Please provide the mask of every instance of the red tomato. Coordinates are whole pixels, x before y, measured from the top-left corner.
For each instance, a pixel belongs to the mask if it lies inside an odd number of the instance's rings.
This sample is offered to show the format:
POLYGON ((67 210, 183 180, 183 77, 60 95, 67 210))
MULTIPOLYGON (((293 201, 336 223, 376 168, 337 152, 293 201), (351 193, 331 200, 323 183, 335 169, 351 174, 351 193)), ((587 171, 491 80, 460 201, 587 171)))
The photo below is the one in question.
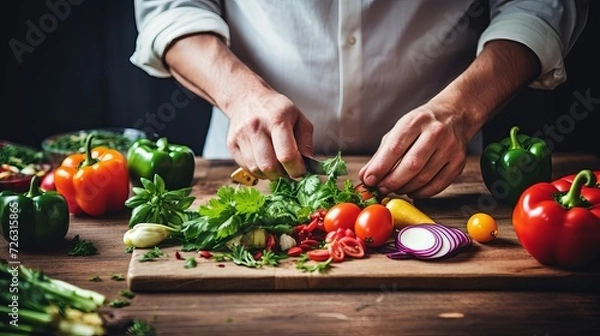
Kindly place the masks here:
POLYGON ((355 238, 346 236, 342 238, 337 242, 342 248, 345 254, 346 255, 352 258, 362 258, 365 254, 364 248, 361 243, 355 238))
POLYGON ((322 249, 318 249, 316 250, 312 250, 307 252, 307 257, 311 260, 319 262, 325 261, 331 257, 330 253, 328 250, 322 249))
POLYGON ((337 242, 333 242, 328 248, 329 253, 332 259, 332 262, 341 262, 344 260, 345 256, 345 252, 341 245, 337 242))
POLYGON ((365 201, 372 199, 375 195, 373 192, 374 188, 365 186, 363 183, 357 185, 354 189, 355 192, 359 194, 361 198, 365 201))
POLYGON ((383 245, 388 239, 392 233, 394 228, 394 224, 392 214, 384 205, 378 204, 372 204, 363 209, 356 219, 354 230, 357 237, 361 239, 370 247, 377 247, 383 245))
POLYGON ((338 228, 347 229, 353 229, 357 217, 361 211, 361 208, 357 205, 353 203, 339 203, 330 208, 324 218, 324 228, 326 232, 336 231, 338 228))

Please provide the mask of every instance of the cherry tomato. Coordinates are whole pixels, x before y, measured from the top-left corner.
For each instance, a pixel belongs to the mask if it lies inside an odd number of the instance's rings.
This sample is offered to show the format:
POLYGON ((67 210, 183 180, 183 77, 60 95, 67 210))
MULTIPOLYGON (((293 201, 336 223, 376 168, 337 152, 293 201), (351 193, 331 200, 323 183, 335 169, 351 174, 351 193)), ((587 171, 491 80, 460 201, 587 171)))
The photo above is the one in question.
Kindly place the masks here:
POLYGON ((369 200, 375 197, 375 195, 373 191, 371 191, 375 189, 368 187, 361 183, 357 185, 354 189, 355 192, 359 194, 361 198, 365 201, 369 200))
POLYGON ((394 228, 394 224, 392 214, 384 205, 378 204, 372 204, 363 209, 356 219, 354 230, 357 237, 361 239, 370 247, 377 247, 383 245, 390 237, 394 228))
POLYGON ((307 252, 307 257, 311 260, 319 262, 325 261, 331 257, 330 253, 328 250, 324 249, 318 249, 316 250, 312 250, 307 252))
POLYGON ((467 226, 467 230, 472 239, 481 243, 489 242, 493 240, 497 237, 498 233, 498 227, 497 223, 493 217, 485 213, 475 213, 468 219, 467 226))
POLYGON ((294 246, 287 251, 287 255, 291 257, 295 257, 300 255, 303 251, 302 247, 294 246))
POLYGON ((324 228, 326 232, 336 231, 338 228, 347 229, 353 229, 357 217, 361 211, 361 208, 357 205, 353 203, 346 202, 337 204, 330 208, 324 218, 324 228))
POLYGON ((341 262, 344 260, 345 256, 345 252, 342 246, 337 242, 334 242, 328 246, 328 250, 333 262, 341 262))
POLYGON ((346 255, 352 258, 362 258, 365 254, 364 248, 361 243, 355 238, 347 236, 342 238, 337 242, 342 248, 345 254, 346 255))

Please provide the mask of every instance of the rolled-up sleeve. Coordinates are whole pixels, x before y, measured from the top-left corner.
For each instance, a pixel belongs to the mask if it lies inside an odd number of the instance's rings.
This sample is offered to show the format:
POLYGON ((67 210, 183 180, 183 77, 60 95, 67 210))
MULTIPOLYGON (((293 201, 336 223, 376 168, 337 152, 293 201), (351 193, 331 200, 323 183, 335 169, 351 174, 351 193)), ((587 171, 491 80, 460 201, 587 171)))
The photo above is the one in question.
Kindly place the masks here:
POLYGON ((169 77, 170 74, 163 61, 164 52, 171 43, 178 38, 187 35, 196 33, 209 32, 219 35, 228 44, 230 39, 228 26, 221 16, 222 8, 219 0, 135 0, 135 13, 138 32, 135 51, 130 58, 131 62, 154 77, 169 77))
POLYGON ((564 62, 564 58, 575 42, 586 24, 589 4, 587 0, 490 0, 491 19, 490 24, 480 37, 478 44, 477 55, 481 52, 485 44, 490 41, 499 39, 516 41, 530 48, 537 56, 541 65, 541 75, 531 83, 529 87, 541 89, 552 89, 565 81, 567 76, 564 62))

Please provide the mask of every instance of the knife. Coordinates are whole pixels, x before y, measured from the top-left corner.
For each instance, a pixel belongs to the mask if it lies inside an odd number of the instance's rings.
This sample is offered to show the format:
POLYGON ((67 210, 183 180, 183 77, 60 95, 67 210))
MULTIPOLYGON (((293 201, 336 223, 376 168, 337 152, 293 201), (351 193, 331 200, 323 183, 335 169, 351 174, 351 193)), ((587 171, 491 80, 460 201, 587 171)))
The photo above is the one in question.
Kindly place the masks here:
MULTIPOLYGON (((249 186, 253 186, 257 184, 259 180, 258 178, 249 172, 240 167, 233 172, 230 176, 233 181, 241 184, 249 186)), ((314 174, 321 175, 327 175, 326 171, 324 167, 324 162, 308 156, 302 155, 307 172, 314 174)), ((341 175, 347 175, 347 171, 344 170, 341 175)))

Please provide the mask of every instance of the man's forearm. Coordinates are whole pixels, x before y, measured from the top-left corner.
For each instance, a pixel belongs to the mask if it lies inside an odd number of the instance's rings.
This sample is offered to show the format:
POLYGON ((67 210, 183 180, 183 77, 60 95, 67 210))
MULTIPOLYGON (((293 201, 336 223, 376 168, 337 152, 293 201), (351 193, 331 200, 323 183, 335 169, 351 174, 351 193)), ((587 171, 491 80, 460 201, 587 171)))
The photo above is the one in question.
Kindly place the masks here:
POLYGON ((538 58, 528 47, 516 42, 504 40, 496 40, 488 43, 476 59, 462 74, 431 100, 432 104, 440 103, 449 106, 458 112, 464 112, 464 122, 469 126, 465 129, 471 138, 486 122, 490 120, 499 109, 508 102, 523 88, 539 75, 540 67, 538 58))
POLYGON ((229 107, 236 100, 252 91, 254 95, 272 91, 265 81, 243 64, 216 35, 209 34, 198 34, 184 37, 173 43, 164 56, 172 76, 193 92, 219 108, 228 114, 229 107))

